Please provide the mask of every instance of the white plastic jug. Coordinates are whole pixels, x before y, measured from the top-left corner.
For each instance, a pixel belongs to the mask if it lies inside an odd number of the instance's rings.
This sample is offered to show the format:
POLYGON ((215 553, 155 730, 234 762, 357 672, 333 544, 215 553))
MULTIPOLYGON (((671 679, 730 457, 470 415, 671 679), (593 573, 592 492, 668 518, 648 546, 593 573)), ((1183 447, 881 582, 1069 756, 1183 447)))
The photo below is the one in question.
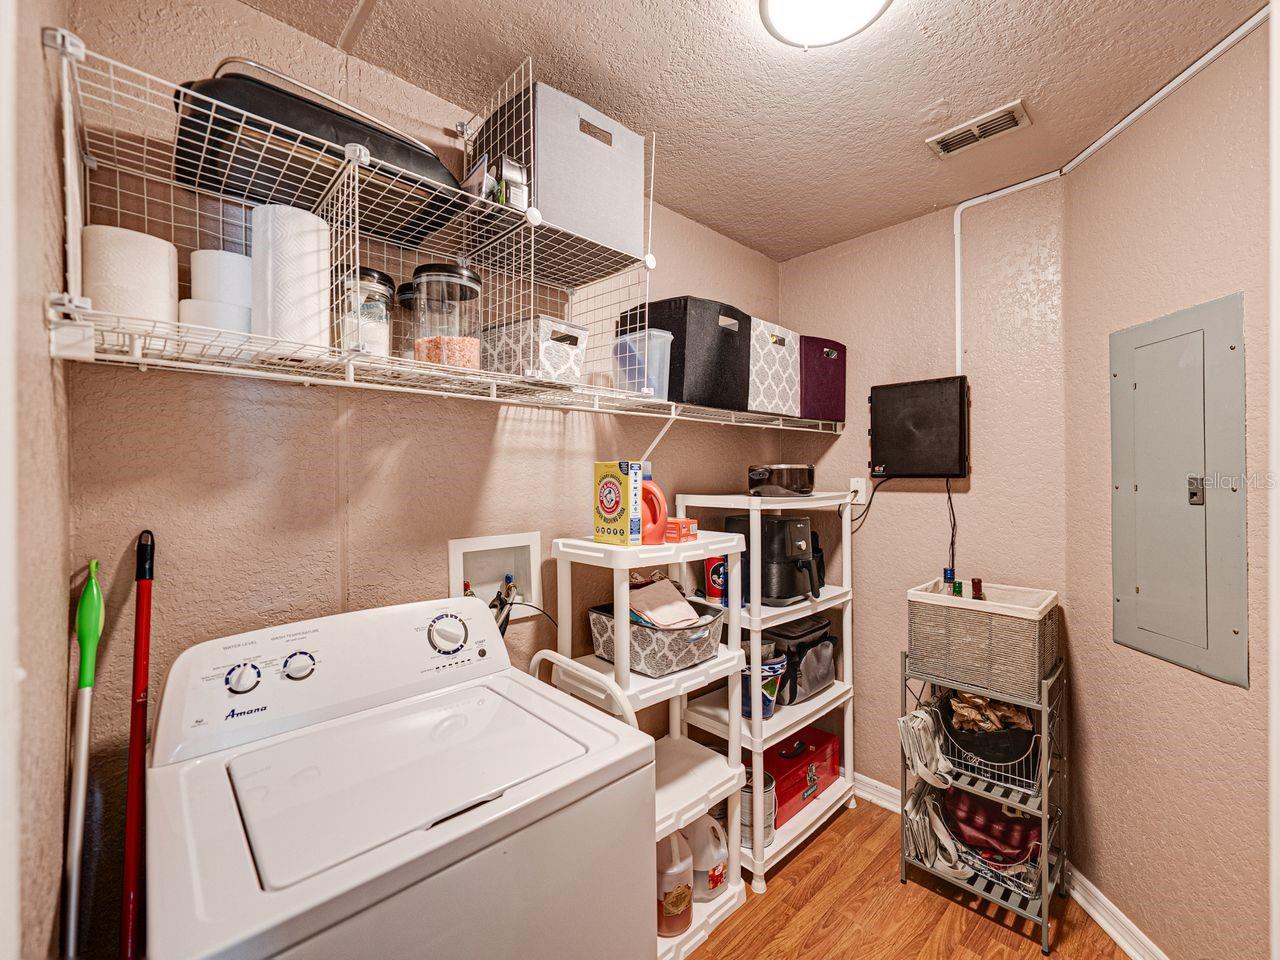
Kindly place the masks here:
POLYGON ((728 865, 729 855, 727 838, 721 824, 710 816, 704 815, 686 827, 683 832, 691 850, 693 869, 693 899, 699 903, 714 900, 728 888, 728 865))
POLYGON ((660 936, 677 936, 688 930, 692 920, 693 862, 688 842, 678 830, 657 843, 657 931, 660 936))

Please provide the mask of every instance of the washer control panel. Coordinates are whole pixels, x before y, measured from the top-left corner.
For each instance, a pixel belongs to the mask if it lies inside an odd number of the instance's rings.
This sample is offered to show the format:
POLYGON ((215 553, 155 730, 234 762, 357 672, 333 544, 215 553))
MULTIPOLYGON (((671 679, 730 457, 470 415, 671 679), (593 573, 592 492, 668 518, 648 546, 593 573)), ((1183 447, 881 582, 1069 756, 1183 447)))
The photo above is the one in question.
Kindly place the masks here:
POLYGON ((456 598, 346 613, 204 642, 183 652, 171 668, 163 690, 156 727, 153 764, 161 765, 202 755, 389 702, 439 690, 462 681, 502 671, 511 665, 490 610, 479 598, 456 598))

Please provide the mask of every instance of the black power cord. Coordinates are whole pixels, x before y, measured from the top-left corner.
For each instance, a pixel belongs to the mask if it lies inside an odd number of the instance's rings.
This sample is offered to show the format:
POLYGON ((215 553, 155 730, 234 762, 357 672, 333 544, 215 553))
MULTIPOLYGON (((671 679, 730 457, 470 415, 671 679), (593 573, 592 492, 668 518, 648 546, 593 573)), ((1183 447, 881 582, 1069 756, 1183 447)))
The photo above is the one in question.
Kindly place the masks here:
POLYGON ((876 493, 880 487, 889 482, 895 478, 885 478, 874 484, 864 509, 856 516, 852 518, 852 522, 856 524, 851 531, 851 535, 858 532, 865 521, 871 510, 876 493))
POLYGON ((947 503, 949 515, 950 527, 949 568, 955 570, 955 560, 957 529, 957 522, 952 497, 951 479, 947 477, 946 482, 947 503))
POLYGON ((508 604, 508 606, 515 607, 528 607, 536 611, 546 618, 553 626, 558 627, 557 620, 539 606, 523 601, 516 601, 508 604))

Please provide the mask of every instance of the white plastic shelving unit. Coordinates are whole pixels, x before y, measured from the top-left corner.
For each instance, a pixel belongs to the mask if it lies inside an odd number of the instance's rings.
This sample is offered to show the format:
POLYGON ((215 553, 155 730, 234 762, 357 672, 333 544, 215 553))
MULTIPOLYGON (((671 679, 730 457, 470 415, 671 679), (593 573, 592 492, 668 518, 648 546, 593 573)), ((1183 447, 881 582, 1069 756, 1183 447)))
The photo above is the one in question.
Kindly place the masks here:
MULTIPOLYGON (((750 550, 748 579, 750 602, 744 618, 749 634, 751 717, 741 717, 741 683, 706 694, 688 705, 685 715, 686 723, 727 740, 729 757, 738 756, 744 744, 752 755, 752 836, 742 852, 742 864, 752 873, 752 888, 757 894, 766 891, 765 873, 823 824, 831 813, 845 805, 854 806, 852 775, 853 757, 851 526, 843 515, 851 494, 818 492, 806 497, 758 497, 747 495, 680 495, 676 497, 677 515, 683 518, 691 508, 742 511, 748 513, 750 550), (783 607, 771 607, 761 604, 761 515, 769 512, 834 510, 841 512, 841 583, 822 588, 819 598, 783 607), (777 707, 771 718, 762 719, 761 666, 761 632, 766 629, 838 606, 841 611, 841 651, 839 677, 831 687, 804 703, 777 707), (764 750, 836 708, 842 711, 842 776, 780 828, 766 847, 764 840, 764 750)), ((730 594, 730 612, 741 605, 741 596, 730 594)))
POLYGON ((694 903, 694 918, 688 930, 678 937, 656 939, 658 960, 685 960, 720 922, 745 902, 745 887, 741 880, 740 791, 747 777, 740 759, 742 728, 735 713, 727 756, 687 738, 687 693, 726 678, 734 703, 740 704, 744 655, 741 648, 741 556, 746 544, 741 535, 703 531, 694 542, 628 547, 600 544, 590 539, 564 538, 553 541, 552 554, 557 566, 557 654, 551 682, 585 701, 610 712, 635 712, 664 702, 668 703, 669 733, 655 744, 655 842, 694 821, 722 800, 727 800, 730 886, 711 903, 694 903), (591 654, 573 659, 572 564, 577 563, 612 570, 614 611, 630 610, 630 571, 664 566, 672 579, 683 579, 686 564, 726 555, 730 604, 726 612, 727 642, 711 660, 660 678, 652 678, 630 671, 631 622, 627 616, 614 616, 614 663, 591 654))

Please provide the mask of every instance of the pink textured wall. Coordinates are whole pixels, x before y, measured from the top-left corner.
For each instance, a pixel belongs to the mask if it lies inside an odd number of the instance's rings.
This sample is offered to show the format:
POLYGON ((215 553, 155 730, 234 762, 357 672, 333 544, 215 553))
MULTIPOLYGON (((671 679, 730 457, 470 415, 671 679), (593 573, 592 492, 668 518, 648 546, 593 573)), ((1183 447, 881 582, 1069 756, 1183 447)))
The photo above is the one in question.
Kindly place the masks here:
POLYGON ((27 675, 21 687, 21 895, 22 957, 52 956, 58 950, 58 907, 62 860, 67 749, 68 591, 71 570, 68 558, 69 505, 65 395, 61 365, 50 361, 43 321, 45 295, 63 288, 63 267, 56 87, 57 58, 45 58, 40 39, 41 25, 65 23, 68 4, 59 0, 18 4, 18 123, 23 139, 18 155, 17 220, 24 239, 17 249, 20 311, 17 322, 18 528, 22 580, 18 590, 19 660, 27 675))
POLYGON ((1260 478, 1267 467, 1268 303, 1267 257, 1268 153, 1267 30, 1260 29, 1066 179, 1066 317, 1068 542, 1066 600, 1078 721, 1075 726, 1077 823, 1074 863, 1174 960, 1208 957, 1262 957, 1266 954, 1266 592, 1267 492, 1255 483, 1248 486, 1250 690, 1225 685, 1110 642, 1111 594, 1110 574, 1108 333, 1240 290, 1245 297, 1246 427, 1247 469, 1260 478))
MULTIPOLYGON (((559 413, 468 402, 69 364, 73 561, 102 560, 109 613, 99 664, 90 795, 95 827, 89 839, 84 941, 93 956, 114 956, 132 639, 133 542, 141 528, 153 528, 158 540, 152 663, 152 700, 174 656, 193 643, 275 623, 446 594, 448 539, 538 529, 544 540, 589 532, 594 460, 641 455, 663 421, 559 413)), ((439 131, 466 113, 231 0, 188 6, 111 0, 79 6, 73 26, 93 49, 177 81, 206 76, 221 57, 235 51, 276 65, 398 123, 443 149, 449 142, 439 131)), ((655 209, 653 297, 695 293, 723 298, 761 316, 777 315, 777 266, 772 261, 672 212, 655 209)), ((667 490, 738 491, 748 461, 778 458, 777 432, 677 424, 653 456, 655 475, 667 490)), ((527 620, 512 626, 508 641, 517 664, 555 639, 547 623, 527 620)), ((586 638, 585 607, 608 596, 607 580, 584 574, 574 580, 581 638, 586 638)), ((554 611, 554 575, 548 561, 543 570, 544 604, 554 611)), ((666 716, 650 714, 645 726, 659 730, 666 716)))
MULTIPOLYGON (((1061 285, 1062 225, 1061 186, 1053 185, 971 210, 965 219, 967 327, 965 369, 972 386, 972 479, 954 484, 958 530, 957 575, 1061 590, 1064 580, 1064 556, 1061 285)), ((951 212, 946 210, 782 264, 782 317, 787 326, 849 343, 848 422, 840 439, 828 448, 799 434, 783 437, 784 460, 816 460, 819 486, 839 489, 851 477, 868 475, 868 390, 874 384, 953 375, 954 355, 951 212)), ((858 772, 886 783, 897 783, 899 747, 897 734, 899 655, 906 645, 906 590, 939 575, 947 562, 949 531, 945 491, 942 481, 893 481, 878 492, 873 509, 853 541, 855 657, 855 759, 858 772)))
MULTIPOLYGON (((957 487, 958 575, 1056 589, 1062 593, 1073 699, 1073 862, 1173 960, 1264 956, 1266 928, 1265 823, 1265 549, 1267 524, 1265 490, 1249 488, 1251 690, 1238 690, 1116 645, 1111 641, 1108 333, 1237 290, 1245 291, 1248 466, 1259 477, 1266 465, 1267 317, 1267 149, 1266 34, 1261 29, 1065 179, 972 209, 964 218, 965 365, 972 384, 972 479, 957 487)), ((850 420, 842 439, 825 451, 802 437, 784 437, 785 459, 816 458, 824 487, 867 472, 867 388, 875 383, 947 375, 953 371, 951 210, 894 227, 782 264, 782 322, 850 343, 850 420)), ((905 646, 905 589, 939 574, 947 542, 945 498, 938 483, 915 481, 886 486, 855 543, 856 767, 874 779, 897 784, 898 655, 905 646)))

